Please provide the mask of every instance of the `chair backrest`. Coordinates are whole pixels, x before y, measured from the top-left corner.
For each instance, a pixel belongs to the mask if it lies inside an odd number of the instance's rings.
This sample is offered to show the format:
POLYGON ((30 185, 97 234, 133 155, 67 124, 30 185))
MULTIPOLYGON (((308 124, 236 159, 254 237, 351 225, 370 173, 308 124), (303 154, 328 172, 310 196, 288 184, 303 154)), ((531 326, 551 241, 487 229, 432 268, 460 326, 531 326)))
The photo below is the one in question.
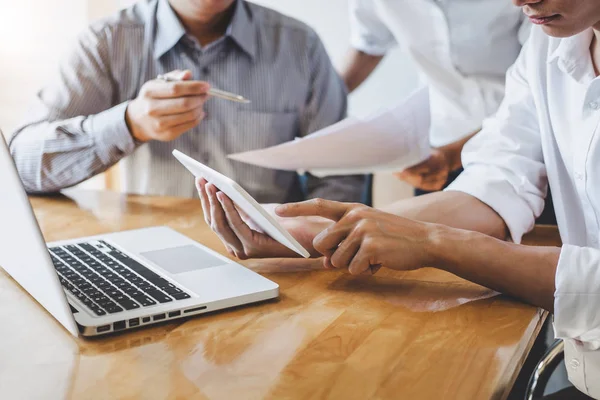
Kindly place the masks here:
POLYGON ((549 380, 556 368, 564 358, 564 342, 561 340, 556 340, 548 349, 538 363, 528 383, 525 395, 525 400, 531 400, 543 397, 544 391, 549 380))

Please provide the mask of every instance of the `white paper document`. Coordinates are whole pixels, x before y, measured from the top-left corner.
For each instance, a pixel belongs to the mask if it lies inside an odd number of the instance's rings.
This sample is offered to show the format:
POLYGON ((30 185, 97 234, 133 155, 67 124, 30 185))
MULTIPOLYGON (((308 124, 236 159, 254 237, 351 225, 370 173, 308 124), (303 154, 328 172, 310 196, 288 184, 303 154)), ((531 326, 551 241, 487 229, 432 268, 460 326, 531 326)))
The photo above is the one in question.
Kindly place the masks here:
POLYGON ((397 106, 377 113, 362 119, 351 117, 299 139, 263 149, 233 154, 227 156, 231 159, 258 166, 274 169, 308 171, 312 174, 318 176, 361 174, 383 171, 400 171, 424 161, 430 154, 429 133, 430 119, 427 89, 420 89, 397 106))

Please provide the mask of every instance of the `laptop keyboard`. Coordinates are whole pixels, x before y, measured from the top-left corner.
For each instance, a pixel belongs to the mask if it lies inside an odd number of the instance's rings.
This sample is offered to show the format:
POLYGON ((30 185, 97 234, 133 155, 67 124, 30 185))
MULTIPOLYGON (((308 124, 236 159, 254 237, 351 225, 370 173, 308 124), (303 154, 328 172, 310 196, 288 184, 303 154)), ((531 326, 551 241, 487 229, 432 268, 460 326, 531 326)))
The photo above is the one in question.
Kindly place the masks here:
POLYGON ((190 298, 189 294, 125 254, 103 241, 93 243, 82 243, 49 248, 50 254, 55 268, 59 274, 59 279, 63 287, 99 316, 137 309, 190 298))

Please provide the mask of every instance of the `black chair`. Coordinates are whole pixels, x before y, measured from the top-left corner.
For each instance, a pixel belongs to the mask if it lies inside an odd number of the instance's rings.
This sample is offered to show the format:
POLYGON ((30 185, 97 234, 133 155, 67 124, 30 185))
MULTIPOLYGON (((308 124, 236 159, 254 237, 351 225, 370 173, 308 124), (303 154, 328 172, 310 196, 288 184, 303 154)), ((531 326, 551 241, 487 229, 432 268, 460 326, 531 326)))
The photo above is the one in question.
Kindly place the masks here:
POLYGON ((538 363, 528 383, 525 394, 525 400, 532 400, 543 397, 546 386, 550 378, 557 367, 564 358, 564 342, 561 340, 556 340, 548 349, 544 354, 542 358, 538 363))

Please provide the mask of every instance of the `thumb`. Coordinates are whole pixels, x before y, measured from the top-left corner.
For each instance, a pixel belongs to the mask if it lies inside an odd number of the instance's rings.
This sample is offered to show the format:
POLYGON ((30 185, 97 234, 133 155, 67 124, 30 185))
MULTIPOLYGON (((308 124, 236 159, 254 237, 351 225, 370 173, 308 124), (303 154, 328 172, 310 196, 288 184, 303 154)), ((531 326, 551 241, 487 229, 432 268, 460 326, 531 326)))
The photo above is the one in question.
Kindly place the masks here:
POLYGON ((192 72, 189 70, 178 70, 178 69, 169 72, 163 75, 176 80, 190 80, 192 77, 192 72))
POLYGON ((181 72, 180 79, 183 80, 191 80, 193 76, 191 70, 185 70, 181 72))

